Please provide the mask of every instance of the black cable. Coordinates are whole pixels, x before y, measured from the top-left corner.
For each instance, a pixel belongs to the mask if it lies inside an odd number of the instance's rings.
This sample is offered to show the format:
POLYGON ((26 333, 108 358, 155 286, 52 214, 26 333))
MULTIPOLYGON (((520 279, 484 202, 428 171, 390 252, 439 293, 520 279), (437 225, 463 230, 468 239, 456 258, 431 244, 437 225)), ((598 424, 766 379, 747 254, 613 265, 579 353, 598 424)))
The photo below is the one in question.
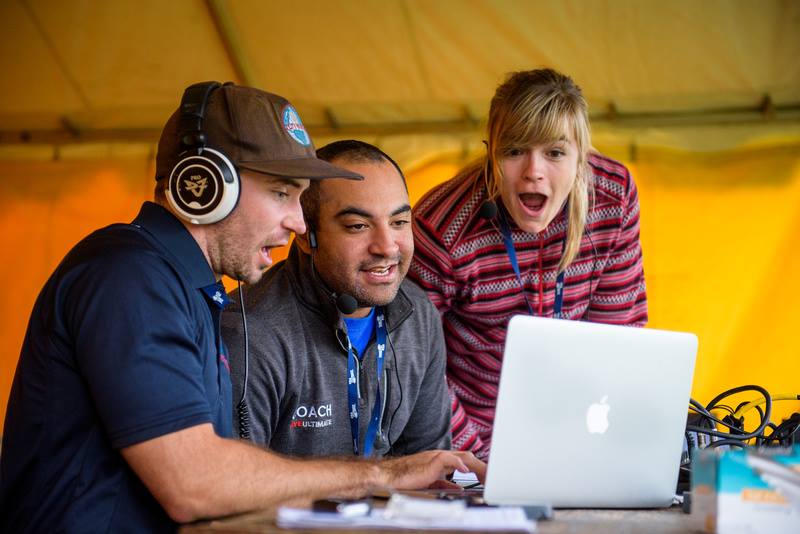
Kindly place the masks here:
POLYGON ((708 435, 725 439, 733 439, 741 441, 745 441, 762 435, 764 430, 769 423, 769 419, 771 415, 772 401, 771 397, 765 388, 755 385, 746 385, 727 390, 718 395, 705 407, 696 401, 690 398, 690 403, 694 409, 708 419, 726 427, 730 429, 731 433, 725 433, 709 429, 694 425, 687 425, 686 430, 701 433, 708 435), (760 423, 757 429, 751 432, 747 433, 731 424, 714 417, 710 412, 718 402, 727 397, 744 391, 755 391, 763 395, 765 402, 764 412, 760 423), (737 434, 735 437, 731 434, 737 434))
POLYGON ((689 400, 690 405, 689 408, 693 410, 698 414, 704 417, 709 429, 713 429, 714 427, 713 423, 715 422, 723 425, 728 426, 725 422, 717 418, 707 411, 704 406, 694 399, 689 400))
POLYGON ((774 436, 776 436, 777 425, 772 423, 768 423, 767 428, 771 429, 771 434, 768 436, 765 434, 759 438, 757 438, 757 445, 767 445, 770 440, 775 439, 774 436))
POLYGON ((712 419, 719 424, 730 428, 731 432, 721 432, 708 428, 692 425, 687 425, 685 430, 725 439, 735 439, 745 441, 759 436, 763 430, 762 425, 755 431, 751 433, 742 433, 737 435, 736 432, 740 432, 740 431, 724 422, 712 417, 712 419))
POLYGON ((249 370, 249 348, 246 315, 241 281, 237 280, 243 329, 244 341, 244 377, 241 397, 237 406, 237 411, 239 419, 239 435, 241 439, 250 440, 250 424, 249 409, 245 401, 247 389, 249 370))
POLYGON ((390 420, 387 427, 387 439, 389 442, 389 449, 387 452, 387 456, 392 455, 394 444, 391 439, 391 429, 397 412, 402 404, 403 398, 403 393, 402 384, 399 375, 397 355, 388 331, 388 323, 387 325, 387 339, 392 351, 394 367, 394 372, 397 383, 400 396, 397 405, 390 416, 390 420))
POLYGON ((714 408, 717 403, 726 397, 741 392, 753 390, 761 393, 764 397, 766 402, 765 405, 765 409, 768 415, 771 413, 771 409, 772 399, 768 392, 762 387, 755 385, 744 385, 723 392, 709 402, 705 409, 710 410, 714 408))
MULTIPOLYGON (((723 420, 719 419, 706 410, 702 405, 690 398, 690 403, 696 403, 689 408, 705 418, 709 427, 700 427, 703 433, 708 433, 708 431, 713 431, 716 426, 711 423, 716 423, 726 427, 735 432, 741 432, 738 428, 723 420)), ((687 425, 686 429, 694 431, 696 427, 692 425, 687 425)), ((730 434, 724 434, 724 437, 730 437, 730 434)))
MULTIPOLYGON (((740 429, 732 424, 722 419, 720 419, 711 414, 711 410, 719 409, 719 406, 714 406, 709 409, 693 399, 689 399, 689 408, 697 412, 708 420, 731 429, 732 431, 742 433, 740 429)), ((765 392, 767 391, 757 386, 753 386, 765 392)), ((710 424, 709 428, 714 428, 714 426, 710 424)), ((730 437, 728 434, 723 437, 730 437)), ((771 400, 766 401, 771 404, 771 400)), ((750 386, 741 386, 744 387, 752 387, 750 386)), ((770 400, 770 397, 766 398, 770 400)))
MULTIPOLYGON (((719 405, 714 407, 714 409, 722 409, 726 410, 729 414, 734 414, 736 410, 727 405, 719 405)), ((743 405, 748 403, 747 402, 747 401, 746 401, 737 406, 737 409, 743 405)))
POLYGON ((800 414, 794 413, 790 418, 785 420, 776 426, 775 425, 772 434, 764 437, 764 442, 770 442, 777 441, 779 445, 783 446, 787 445, 791 445, 791 440, 794 434, 800 427, 800 414))
MULTIPOLYGON (((792 444, 794 434, 800 427, 800 414, 796 413, 777 426, 770 422, 772 398, 764 388, 754 385, 745 385, 725 391, 717 396, 705 406, 690 398, 690 409, 700 416, 698 425, 686 424, 685 436, 689 462, 685 462, 682 455, 680 467, 681 472, 691 473, 692 449, 700 444, 694 440, 701 435, 712 436, 712 441, 704 447, 712 449, 725 446, 731 446, 746 449, 751 446, 746 442, 755 438, 755 446, 769 445, 775 441, 781 446, 792 444), (718 404, 722 399, 740 392, 753 390, 764 396, 764 411, 758 405, 754 405, 760 417, 760 423, 754 431, 748 433, 744 432, 744 416, 735 417, 735 413, 750 402, 740 403, 734 411, 729 405, 718 404), (710 411, 721 408, 729 413, 722 420, 714 416, 710 411), (717 431, 715 423, 728 428, 731 432, 725 433, 717 431), (773 432, 768 436, 764 434, 767 427, 773 432), (713 437, 720 438, 714 442, 713 437)), ((680 476, 677 488, 681 487, 680 476)))

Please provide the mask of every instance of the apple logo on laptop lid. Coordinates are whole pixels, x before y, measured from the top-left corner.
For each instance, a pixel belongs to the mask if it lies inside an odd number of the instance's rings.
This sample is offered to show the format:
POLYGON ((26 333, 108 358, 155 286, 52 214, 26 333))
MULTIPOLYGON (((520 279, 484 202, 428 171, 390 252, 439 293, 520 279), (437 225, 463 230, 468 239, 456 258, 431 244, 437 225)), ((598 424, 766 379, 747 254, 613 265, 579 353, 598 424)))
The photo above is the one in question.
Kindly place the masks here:
POLYGON ((592 403, 588 408, 586 414, 586 423, 588 432, 594 434, 602 434, 606 432, 609 426, 608 414, 610 410, 610 406, 607 402, 607 395, 604 395, 601 399, 599 403, 592 403))

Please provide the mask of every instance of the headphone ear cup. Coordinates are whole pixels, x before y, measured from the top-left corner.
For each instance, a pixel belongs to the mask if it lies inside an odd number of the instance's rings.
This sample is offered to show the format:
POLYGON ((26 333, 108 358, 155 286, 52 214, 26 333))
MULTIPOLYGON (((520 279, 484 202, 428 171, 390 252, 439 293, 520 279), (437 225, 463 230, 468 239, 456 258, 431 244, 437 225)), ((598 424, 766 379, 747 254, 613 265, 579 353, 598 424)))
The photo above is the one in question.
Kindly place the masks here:
POLYGON ((166 196, 169 204, 180 218, 193 224, 211 224, 222 220, 232 212, 238 202, 240 194, 240 178, 235 167, 225 155, 211 148, 186 151, 171 172, 166 190, 166 196))

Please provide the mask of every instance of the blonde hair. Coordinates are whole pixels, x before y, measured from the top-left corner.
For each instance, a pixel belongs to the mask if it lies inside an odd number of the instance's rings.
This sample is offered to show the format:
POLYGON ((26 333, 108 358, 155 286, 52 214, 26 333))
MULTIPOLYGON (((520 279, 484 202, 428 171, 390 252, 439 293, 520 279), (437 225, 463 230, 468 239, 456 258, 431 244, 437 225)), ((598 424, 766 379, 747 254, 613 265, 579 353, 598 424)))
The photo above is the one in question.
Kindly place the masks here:
POLYGON ((587 161, 591 143, 587 105, 580 89, 572 79, 551 69, 539 69, 512 73, 497 89, 491 102, 487 127, 487 155, 483 163, 483 173, 489 198, 496 199, 500 194, 503 177, 500 163, 505 154, 511 149, 559 140, 567 133, 571 133, 578 149, 577 174, 574 184, 568 195, 569 212, 566 245, 558 267, 559 272, 565 270, 578 254, 591 202, 594 196, 592 177, 587 161))

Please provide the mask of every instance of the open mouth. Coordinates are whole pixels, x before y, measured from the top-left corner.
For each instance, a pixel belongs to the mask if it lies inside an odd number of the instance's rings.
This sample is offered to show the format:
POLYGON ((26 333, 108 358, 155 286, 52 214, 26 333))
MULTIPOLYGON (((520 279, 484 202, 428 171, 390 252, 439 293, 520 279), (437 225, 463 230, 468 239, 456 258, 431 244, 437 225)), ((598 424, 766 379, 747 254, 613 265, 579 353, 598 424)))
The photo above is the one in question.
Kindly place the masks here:
POLYGON ((267 267, 271 266, 272 262, 271 253, 272 247, 265 246, 260 248, 260 252, 262 263, 267 267))
POLYGON ((259 254, 264 266, 263 268, 267 268, 273 264, 273 260, 270 253, 275 249, 278 249, 287 245, 289 241, 287 237, 282 239, 276 237, 268 240, 266 245, 260 247, 259 254))
POLYGON ((396 263, 391 265, 375 266, 363 269, 362 270, 368 277, 370 279, 377 282, 382 282, 392 278, 397 269, 396 263))
POLYGON ((536 214, 540 213, 543 209, 546 203, 548 198, 546 195, 539 193, 523 193, 519 195, 521 204, 530 212, 536 214))

